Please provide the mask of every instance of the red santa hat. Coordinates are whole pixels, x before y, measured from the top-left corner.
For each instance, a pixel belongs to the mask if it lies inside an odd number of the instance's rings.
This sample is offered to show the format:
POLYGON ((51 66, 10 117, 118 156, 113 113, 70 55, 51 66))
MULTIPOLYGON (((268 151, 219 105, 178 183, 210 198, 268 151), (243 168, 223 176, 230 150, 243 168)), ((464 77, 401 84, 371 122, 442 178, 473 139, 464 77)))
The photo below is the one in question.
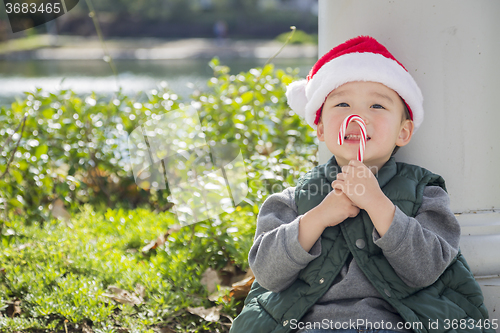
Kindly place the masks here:
POLYGON ((415 81, 405 68, 385 47, 372 37, 366 36, 359 36, 335 47, 319 59, 313 67, 305 80, 296 81, 287 86, 286 93, 288 104, 295 113, 303 117, 310 126, 316 129, 321 113, 322 106, 327 96, 336 88, 348 82, 357 81, 369 81, 381 83, 395 91, 404 101, 408 109, 416 131, 423 121, 424 114, 422 93, 415 81))

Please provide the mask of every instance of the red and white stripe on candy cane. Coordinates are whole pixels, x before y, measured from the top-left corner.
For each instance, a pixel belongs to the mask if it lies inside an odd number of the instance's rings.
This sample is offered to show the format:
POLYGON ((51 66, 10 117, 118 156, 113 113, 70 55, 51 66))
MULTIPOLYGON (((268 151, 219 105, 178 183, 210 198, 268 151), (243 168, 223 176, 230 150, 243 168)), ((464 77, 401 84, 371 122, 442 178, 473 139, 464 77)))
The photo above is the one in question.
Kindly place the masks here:
POLYGON ((353 114, 345 118, 339 130, 338 143, 341 146, 344 142, 345 133, 348 126, 351 121, 355 121, 360 126, 361 134, 358 151, 357 158, 362 163, 364 158, 364 153, 366 145, 367 136, 366 131, 366 127, 365 123, 361 117, 353 114))

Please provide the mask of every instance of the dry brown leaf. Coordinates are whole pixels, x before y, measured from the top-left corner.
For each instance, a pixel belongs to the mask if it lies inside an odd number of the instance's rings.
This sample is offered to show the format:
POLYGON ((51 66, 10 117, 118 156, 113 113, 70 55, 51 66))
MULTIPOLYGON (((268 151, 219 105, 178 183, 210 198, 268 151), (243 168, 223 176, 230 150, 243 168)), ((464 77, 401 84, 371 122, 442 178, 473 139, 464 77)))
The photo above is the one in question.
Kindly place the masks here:
POLYGON ((233 278, 231 280, 231 286, 234 284, 246 279, 250 277, 254 277, 253 270, 252 272, 251 268, 248 268, 247 272, 239 275, 233 276, 233 278))
POLYGON ((163 245, 166 241, 169 235, 173 233, 177 232, 181 229, 181 225, 174 225, 169 228, 165 234, 160 235, 157 239, 153 240, 147 245, 143 247, 141 251, 144 253, 146 253, 163 245))
POLYGON ((217 322, 219 320, 220 316, 220 312, 222 308, 222 305, 218 305, 220 306, 212 307, 207 309, 203 307, 195 307, 197 308, 188 307, 187 310, 192 314, 197 315, 199 316, 207 321, 213 322, 217 322))
POLYGON ((233 285, 230 293, 230 297, 237 299, 243 298, 247 296, 255 279, 255 277, 249 277, 247 278, 234 284, 233 285))
POLYGON ((249 269, 245 276, 246 277, 242 280, 232 284, 232 287, 230 293, 230 297, 236 299, 238 299, 246 297, 251 289, 251 287, 255 279, 253 272, 249 269))
POLYGON ((228 262, 225 267, 219 270, 219 278, 221 279, 221 283, 219 284, 226 286, 231 286, 233 282, 233 280, 237 274, 237 270, 236 268, 232 263, 228 262))
POLYGON ((94 333, 94 332, 88 325, 85 321, 82 324, 82 333, 94 333))
POLYGON ((123 289, 119 288, 115 286, 108 286, 107 290, 108 291, 101 296, 106 297, 112 299, 117 302, 119 303, 133 305, 139 305, 143 303, 143 299, 140 295, 138 296, 137 294, 129 292, 123 289))
POLYGON ((22 301, 18 300, 14 302, 14 311, 11 317, 13 317, 17 314, 21 315, 21 309, 20 304, 21 306, 21 302, 22 301))
POLYGON ((220 286, 229 286, 248 277, 249 276, 253 276, 253 274, 249 268, 247 272, 241 270, 238 266, 233 263, 235 262, 228 262, 223 268, 219 270, 219 277, 221 280, 220 286))
POLYGON ((164 235, 160 235, 156 240, 152 240, 150 243, 143 247, 141 251, 144 253, 146 253, 153 249, 155 249, 165 243, 165 240, 164 235))
POLYGON ((138 283, 137 283, 134 292, 142 299, 146 298, 145 297, 145 287, 142 285, 138 283))
POLYGON ((222 268, 221 271, 226 273, 233 274, 233 275, 236 274, 236 270, 235 266, 228 262, 225 267, 222 268))
POLYGON ((16 301, 7 302, 7 308, 6 313, 8 317, 12 318, 16 315, 20 315, 22 313, 21 308, 21 300, 14 300, 16 301))
POLYGON ((221 280, 218 275, 217 271, 211 268, 207 268, 207 269, 202 275, 200 282, 203 285, 207 288, 209 294, 210 294, 214 293, 217 289, 217 285, 221 285, 221 280))
POLYGON ((247 275, 245 274, 240 274, 238 275, 232 276, 229 282, 231 282, 227 285, 231 286, 235 283, 236 283, 247 278, 247 275))

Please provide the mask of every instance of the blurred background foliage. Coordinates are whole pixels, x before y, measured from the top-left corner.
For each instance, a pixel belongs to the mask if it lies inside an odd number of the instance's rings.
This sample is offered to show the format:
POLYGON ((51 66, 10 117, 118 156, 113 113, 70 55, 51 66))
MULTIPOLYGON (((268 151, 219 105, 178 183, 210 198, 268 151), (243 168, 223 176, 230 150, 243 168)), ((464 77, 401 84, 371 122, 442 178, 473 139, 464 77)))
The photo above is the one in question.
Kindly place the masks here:
MULTIPOLYGON (((279 34, 288 31, 291 24, 309 34, 317 34, 317 0, 107 0, 105 1, 92 1, 105 37, 124 37, 128 38, 141 37, 172 38, 214 37, 214 27, 217 22, 222 22, 225 26, 228 37, 237 39, 246 38, 257 38, 272 39, 279 34)), ((66 14, 53 21, 55 26, 50 26, 52 30, 62 35, 94 36, 95 32, 86 1, 80 1, 78 5, 66 14)), ((18 35, 38 33, 45 33, 49 27, 42 25, 18 35)), ((8 36, 8 24, 0 24, 0 41, 8 36)), ((0 14, 0 20, 7 20, 6 15, 2 10, 0 14)))
POLYGON ((286 103, 285 88, 297 75, 293 70, 275 70, 271 64, 231 76, 228 67, 221 65, 216 58, 209 63, 215 73, 204 90, 197 90, 185 102, 163 82, 156 89, 131 97, 118 92, 112 97, 99 97, 94 93, 80 97, 70 90, 48 93, 41 90, 26 94, 26 99, 19 99, 9 107, 0 107, 0 212, 7 221, 11 215, 24 215, 28 223, 50 219, 56 204, 68 211, 74 211, 87 202, 97 208, 130 208, 145 207, 158 211, 169 210, 172 205, 167 201, 168 191, 142 190, 136 186, 128 159, 127 135, 142 123, 153 117, 189 104, 197 110, 208 141, 239 143, 246 164, 250 187, 249 200, 258 203, 272 191, 293 185, 303 171, 308 169, 315 161, 316 148, 313 131, 290 110, 286 103))

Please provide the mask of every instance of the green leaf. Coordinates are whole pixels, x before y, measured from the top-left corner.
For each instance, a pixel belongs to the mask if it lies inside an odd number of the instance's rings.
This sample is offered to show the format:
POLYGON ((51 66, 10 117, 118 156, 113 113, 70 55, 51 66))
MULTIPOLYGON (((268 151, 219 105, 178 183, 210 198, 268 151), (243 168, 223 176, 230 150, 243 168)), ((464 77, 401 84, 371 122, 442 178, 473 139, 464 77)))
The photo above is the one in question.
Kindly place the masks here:
POLYGON ((261 77, 263 77, 269 74, 271 74, 274 69, 274 65, 272 64, 267 64, 263 69, 261 75, 261 77))
POLYGON ((219 67, 220 62, 218 58, 216 57, 215 57, 209 62, 209 66, 213 69, 215 69, 218 65, 219 67))
POLYGON ((245 105, 250 103, 254 96, 254 95, 253 91, 247 91, 241 95, 242 100, 241 104, 245 105))
POLYGON ((55 113, 53 109, 51 108, 47 108, 42 111, 42 113, 43 117, 47 119, 51 119, 54 113, 55 113))
POLYGON ((18 198, 13 198, 9 200, 9 205, 14 206, 12 207, 16 207, 18 208, 23 207, 23 203, 18 200, 18 198))
POLYGON ((19 170, 25 171, 24 170, 28 169, 29 165, 26 161, 22 160, 20 161, 19 162, 19 170))
POLYGON ((41 155, 46 154, 48 150, 48 146, 46 145, 41 145, 39 146, 38 146, 35 152, 35 156, 38 158, 40 158, 41 155))
POLYGON ((10 171, 11 175, 15 178, 17 183, 20 184, 23 182, 23 177, 21 173, 17 169, 13 168, 11 168, 10 171))

